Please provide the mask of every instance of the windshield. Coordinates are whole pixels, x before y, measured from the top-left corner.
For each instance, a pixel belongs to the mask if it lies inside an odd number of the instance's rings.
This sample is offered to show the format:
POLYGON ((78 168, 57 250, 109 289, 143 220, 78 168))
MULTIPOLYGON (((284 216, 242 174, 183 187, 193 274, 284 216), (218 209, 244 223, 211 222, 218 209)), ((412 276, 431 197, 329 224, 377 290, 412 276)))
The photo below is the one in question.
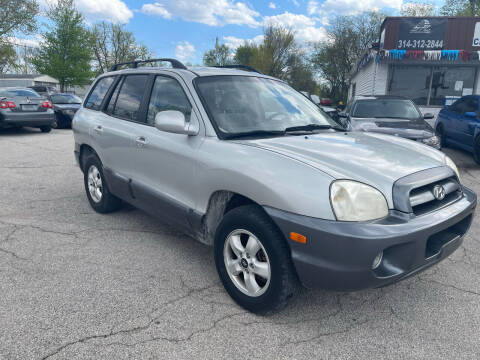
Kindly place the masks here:
POLYGON ((416 120, 420 118, 421 116, 412 101, 404 99, 370 99, 366 100, 358 100, 354 107, 352 117, 357 118, 390 118, 399 119, 416 120))
POLYGON ((275 132, 279 133, 291 130, 302 131, 297 127, 308 126, 310 131, 339 126, 325 114, 311 101, 287 85, 279 81, 262 78, 246 76, 210 76, 208 77, 200 77, 195 80, 199 91, 203 98, 208 111, 221 137, 226 138, 243 133, 260 133, 275 132))
POLYGON ((77 96, 73 94, 59 94, 55 95, 52 95, 51 98, 52 103, 57 104, 79 104, 81 103, 81 99, 77 96))
POLYGON ((1 90, 0 88, 0 97, 40 97, 40 95, 34 91, 33 90, 21 89, 5 89, 1 90))

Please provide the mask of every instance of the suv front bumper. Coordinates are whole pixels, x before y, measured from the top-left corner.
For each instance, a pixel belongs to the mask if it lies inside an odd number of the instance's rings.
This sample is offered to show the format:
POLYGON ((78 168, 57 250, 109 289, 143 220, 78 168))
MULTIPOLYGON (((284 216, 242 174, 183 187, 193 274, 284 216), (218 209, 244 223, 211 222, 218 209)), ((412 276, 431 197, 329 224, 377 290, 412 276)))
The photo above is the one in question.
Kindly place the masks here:
POLYGON ((369 222, 344 222, 318 219, 294 214, 267 207, 265 209, 279 227, 286 238, 291 250, 292 259, 300 280, 307 288, 320 288, 338 291, 351 291, 369 288, 381 287, 398 281, 422 271, 446 258, 460 246, 471 224, 477 201, 476 193, 464 187, 464 196, 456 202, 444 208, 423 216, 416 217, 392 210, 389 216, 380 220, 369 222), (307 244, 301 244, 290 240, 290 232, 299 233, 307 237, 307 244), (372 271, 372 264, 376 256, 383 251, 382 264, 372 271))

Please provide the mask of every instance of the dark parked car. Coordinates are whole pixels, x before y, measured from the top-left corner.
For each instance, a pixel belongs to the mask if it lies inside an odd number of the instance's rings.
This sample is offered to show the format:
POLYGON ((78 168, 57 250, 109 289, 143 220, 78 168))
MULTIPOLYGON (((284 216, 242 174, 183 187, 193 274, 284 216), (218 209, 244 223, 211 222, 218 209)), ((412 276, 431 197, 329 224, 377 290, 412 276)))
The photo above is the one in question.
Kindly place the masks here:
POLYGON ((441 110, 438 116, 436 124, 436 130, 441 142, 442 146, 455 145, 463 149, 472 153, 476 162, 480 164, 480 133, 479 104, 480 96, 476 95, 472 95, 463 97, 451 105, 441 110))
POLYGON ((397 96, 363 96, 355 99, 348 108, 346 112, 338 114, 343 118, 344 125, 354 131, 374 132, 397 136, 420 142, 438 149, 440 148, 440 142, 433 129, 424 119, 433 119, 435 115, 427 113, 423 116, 418 108, 411 100, 397 96))
POLYGON ((34 86, 29 86, 28 88, 33 90, 42 96, 49 96, 57 92, 57 90, 55 87, 51 86, 36 85, 34 86))
POLYGON ((40 128, 42 132, 50 132, 51 129, 55 122, 53 107, 50 101, 40 95, 33 90, 28 88, 17 88, 10 87, 6 88, 0 88, 0 128, 17 127, 27 126, 40 128))
POLYGON ((58 93, 50 96, 49 98, 53 105, 53 108, 55 112, 55 117, 56 123, 58 128, 71 128, 72 120, 75 114, 80 107, 82 100, 77 96, 73 94, 67 93, 58 93))

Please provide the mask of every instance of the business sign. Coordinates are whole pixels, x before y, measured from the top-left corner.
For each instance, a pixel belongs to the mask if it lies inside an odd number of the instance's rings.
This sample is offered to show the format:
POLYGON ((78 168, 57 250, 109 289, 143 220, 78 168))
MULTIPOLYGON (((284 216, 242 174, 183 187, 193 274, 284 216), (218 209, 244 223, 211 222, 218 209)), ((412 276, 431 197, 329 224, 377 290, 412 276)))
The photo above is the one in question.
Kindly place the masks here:
POLYGON ((400 20, 397 48, 399 49, 412 50, 438 50, 443 48, 445 39, 447 20, 446 18, 404 18, 400 20))
POLYGON ((480 22, 477 22, 475 25, 474 33, 473 42, 472 46, 477 47, 479 47, 480 45, 480 22))

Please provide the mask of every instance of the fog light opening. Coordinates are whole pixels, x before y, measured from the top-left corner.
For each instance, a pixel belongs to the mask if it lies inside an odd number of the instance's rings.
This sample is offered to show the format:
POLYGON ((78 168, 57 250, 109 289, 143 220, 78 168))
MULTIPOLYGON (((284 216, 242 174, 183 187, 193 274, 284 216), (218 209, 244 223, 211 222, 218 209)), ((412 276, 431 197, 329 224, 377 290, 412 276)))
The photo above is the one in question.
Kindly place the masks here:
POLYGON ((382 261, 383 257, 383 251, 381 251, 374 259, 372 263, 372 270, 376 270, 374 269, 378 268, 382 261))

